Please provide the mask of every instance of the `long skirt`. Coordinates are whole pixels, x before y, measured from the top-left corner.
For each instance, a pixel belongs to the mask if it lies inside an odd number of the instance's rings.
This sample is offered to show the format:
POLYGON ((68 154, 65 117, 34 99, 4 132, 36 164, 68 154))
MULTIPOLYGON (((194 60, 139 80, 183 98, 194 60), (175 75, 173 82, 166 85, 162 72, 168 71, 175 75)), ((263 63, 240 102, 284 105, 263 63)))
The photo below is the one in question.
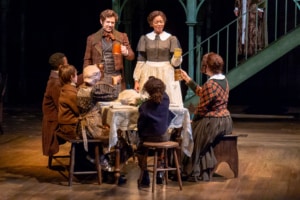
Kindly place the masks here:
POLYGON ((212 145, 217 136, 222 135, 231 134, 232 130, 232 120, 230 116, 225 117, 205 117, 193 122, 192 125, 194 144, 194 150, 191 157, 184 156, 183 161, 183 173, 189 176, 198 177, 202 177, 204 172, 207 172, 207 170, 213 169, 217 163, 214 153, 212 145))

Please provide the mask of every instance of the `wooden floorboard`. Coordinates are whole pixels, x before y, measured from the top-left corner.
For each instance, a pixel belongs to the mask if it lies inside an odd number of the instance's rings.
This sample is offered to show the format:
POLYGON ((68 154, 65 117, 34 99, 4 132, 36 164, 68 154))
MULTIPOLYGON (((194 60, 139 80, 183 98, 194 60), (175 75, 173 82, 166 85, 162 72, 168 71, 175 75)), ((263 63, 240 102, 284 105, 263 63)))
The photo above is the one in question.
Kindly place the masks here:
MULTIPOLYGON (((178 200, 176 199, 192 200, 196 199, 213 200, 233 199, 248 200, 258 199, 269 200, 300 199, 300 124, 299 120, 289 119, 277 120, 234 119, 234 132, 240 134, 248 134, 248 137, 239 137, 238 142, 239 164, 239 177, 234 179, 232 171, 226 163, 220 164, 211 182, 183 182, 183 190, 179 191, 178 183, 170 180, 167 186, 158 185, 155 194, 151 193, 151 188, 138 190, 137 181, 139 170, 137 164, 132 160, 121 170, 127 179, 127 183, 121 186, 105 183, 99 186, 96 177, 78 181, 75 177, 72 188, 68 186, 68 180, 57 171, 47 168, 47 157, 42 155, 41 138, 41 114, 32 112, 18 112, 4 115, 5 119, 3 126, 5 133, 0 136, 0 200, 7 200, 49 200, 55 199, 59 200, 70 199, 74 200, 105 199, 159 199, 178 200)), ((63 145, 60 150, 61 154, 69 153, 69 145, 63 145)))

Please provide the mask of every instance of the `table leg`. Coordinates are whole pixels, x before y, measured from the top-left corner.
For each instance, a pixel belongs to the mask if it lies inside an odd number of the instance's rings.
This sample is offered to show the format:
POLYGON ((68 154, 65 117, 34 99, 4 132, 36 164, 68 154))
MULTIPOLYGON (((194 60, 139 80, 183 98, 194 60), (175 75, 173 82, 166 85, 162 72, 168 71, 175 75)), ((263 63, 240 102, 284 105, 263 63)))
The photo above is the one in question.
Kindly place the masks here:
POLYGON ((173 140, 179 143, 179 147, 176 149, 177 157, 178 155, 179 166, 180 168, 181 164, 182 160, 181 161, 182 157, 182 151, 181 147, 182 143, 181 133, 183 128, 181 127, 179 128, 174 128, 173 132, 172 130, 171 140, 173 140))
MULTIPOLYGON (((120 174, 120 144, 119 139, 115 147, 115 172, 114 170, 115 178, 115 182, 117 185, 119 180, 120 174)), ((118 136, 119 137, 117 138, 122 137, 122 131, 120 130, 117 131, 118 136)))

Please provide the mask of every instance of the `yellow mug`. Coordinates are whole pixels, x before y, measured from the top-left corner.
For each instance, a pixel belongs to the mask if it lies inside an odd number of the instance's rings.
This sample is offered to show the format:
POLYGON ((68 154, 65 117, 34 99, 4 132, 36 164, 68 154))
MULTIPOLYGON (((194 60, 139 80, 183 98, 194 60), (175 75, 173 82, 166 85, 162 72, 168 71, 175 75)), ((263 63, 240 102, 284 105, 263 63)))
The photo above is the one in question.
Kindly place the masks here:
POLYGON ((174 48, 174 58, 180 58, 182 55, 182 49, 180 48, 174 48))

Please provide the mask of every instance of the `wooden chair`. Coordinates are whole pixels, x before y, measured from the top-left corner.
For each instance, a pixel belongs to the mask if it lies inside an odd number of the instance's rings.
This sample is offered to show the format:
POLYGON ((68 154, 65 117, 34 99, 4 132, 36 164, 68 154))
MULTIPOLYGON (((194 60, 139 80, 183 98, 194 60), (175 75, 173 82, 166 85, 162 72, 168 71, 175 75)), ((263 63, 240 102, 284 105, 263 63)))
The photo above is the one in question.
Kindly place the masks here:
POLYGON ((52 160, 54 159, 63 167, 69 171, 69 177, 68 175, 69 182, 69 186, 72 186, 73 178, 74 175, 91 174, 97 174, 98 180, 98 184, 101 185, 102 183, 102 175, 100 161, 100 155, 99 151, 102 144, 104 143, 108 143, 108 138, 106 139, 88 139, 88 143, 94 143, 95 161, 95 169, 97 170, 91 171, 74 171, 74 169, 76 162, 75 158, 76 146, 79 144, 83 144, 83 139, 70 139, 60 135, 59 137, 63 138, 65 140, 70 143, 71 143, 71 148, 70 155, 57 155, 49 156, 48 165, 50 169, 52 166, 52 160), (69 166, 65 166, 59 159, 60 158, 69 158, 69 166))
POLYGON ((211 181, 212 177, 218 166, 221 162, 227 162, 230 168, 233 172, 235 178, 238 177, 239 165, 237 142, 238 137, 241 136, 247 137, 247 135, 241 135, 229 134, 231 135, 226 135, 216 138, 216 139, 213 144, 214 153, 217 160, 217 163, 214 169, 211 171, 210 175, 210 179, 211 181))
MULTIPOLYGON (((156 180, 157 172, 161 171, 165 172, 164 175, 165 182, 167 185, 168 181, 168 171, 175 171, 177 172, 178 182, 180 190, 182 190, 182 182, 180 172, 180 167, 178 159, 177 150, 179 147, 179 143, 177 142, 172 141, 168 141, 166 142, 145 142, 144 141, 143 146, 147 148, 147 152, 146 150, 145 156, 149 156, 148 155, 149 148, 150 149, 154 150, 154 163, 152 164, 147 164, 147 169, 148 171, 153 173, 152 184, 152 192, 154 192, 156 185, 156 180), (167 152, 168 148, 172 153, 174 158, 175 164, 176 167, 170 167, 168 164, 168 156, 167 152), (158 159, 158 151, 163 150, 164 159, 163 160, 163 167, 157 167, 158 159)), ((144 175, 144 170, 141 170, 141 173, 139 179, 139 185, 141 184, 143 173, 144 175)))

